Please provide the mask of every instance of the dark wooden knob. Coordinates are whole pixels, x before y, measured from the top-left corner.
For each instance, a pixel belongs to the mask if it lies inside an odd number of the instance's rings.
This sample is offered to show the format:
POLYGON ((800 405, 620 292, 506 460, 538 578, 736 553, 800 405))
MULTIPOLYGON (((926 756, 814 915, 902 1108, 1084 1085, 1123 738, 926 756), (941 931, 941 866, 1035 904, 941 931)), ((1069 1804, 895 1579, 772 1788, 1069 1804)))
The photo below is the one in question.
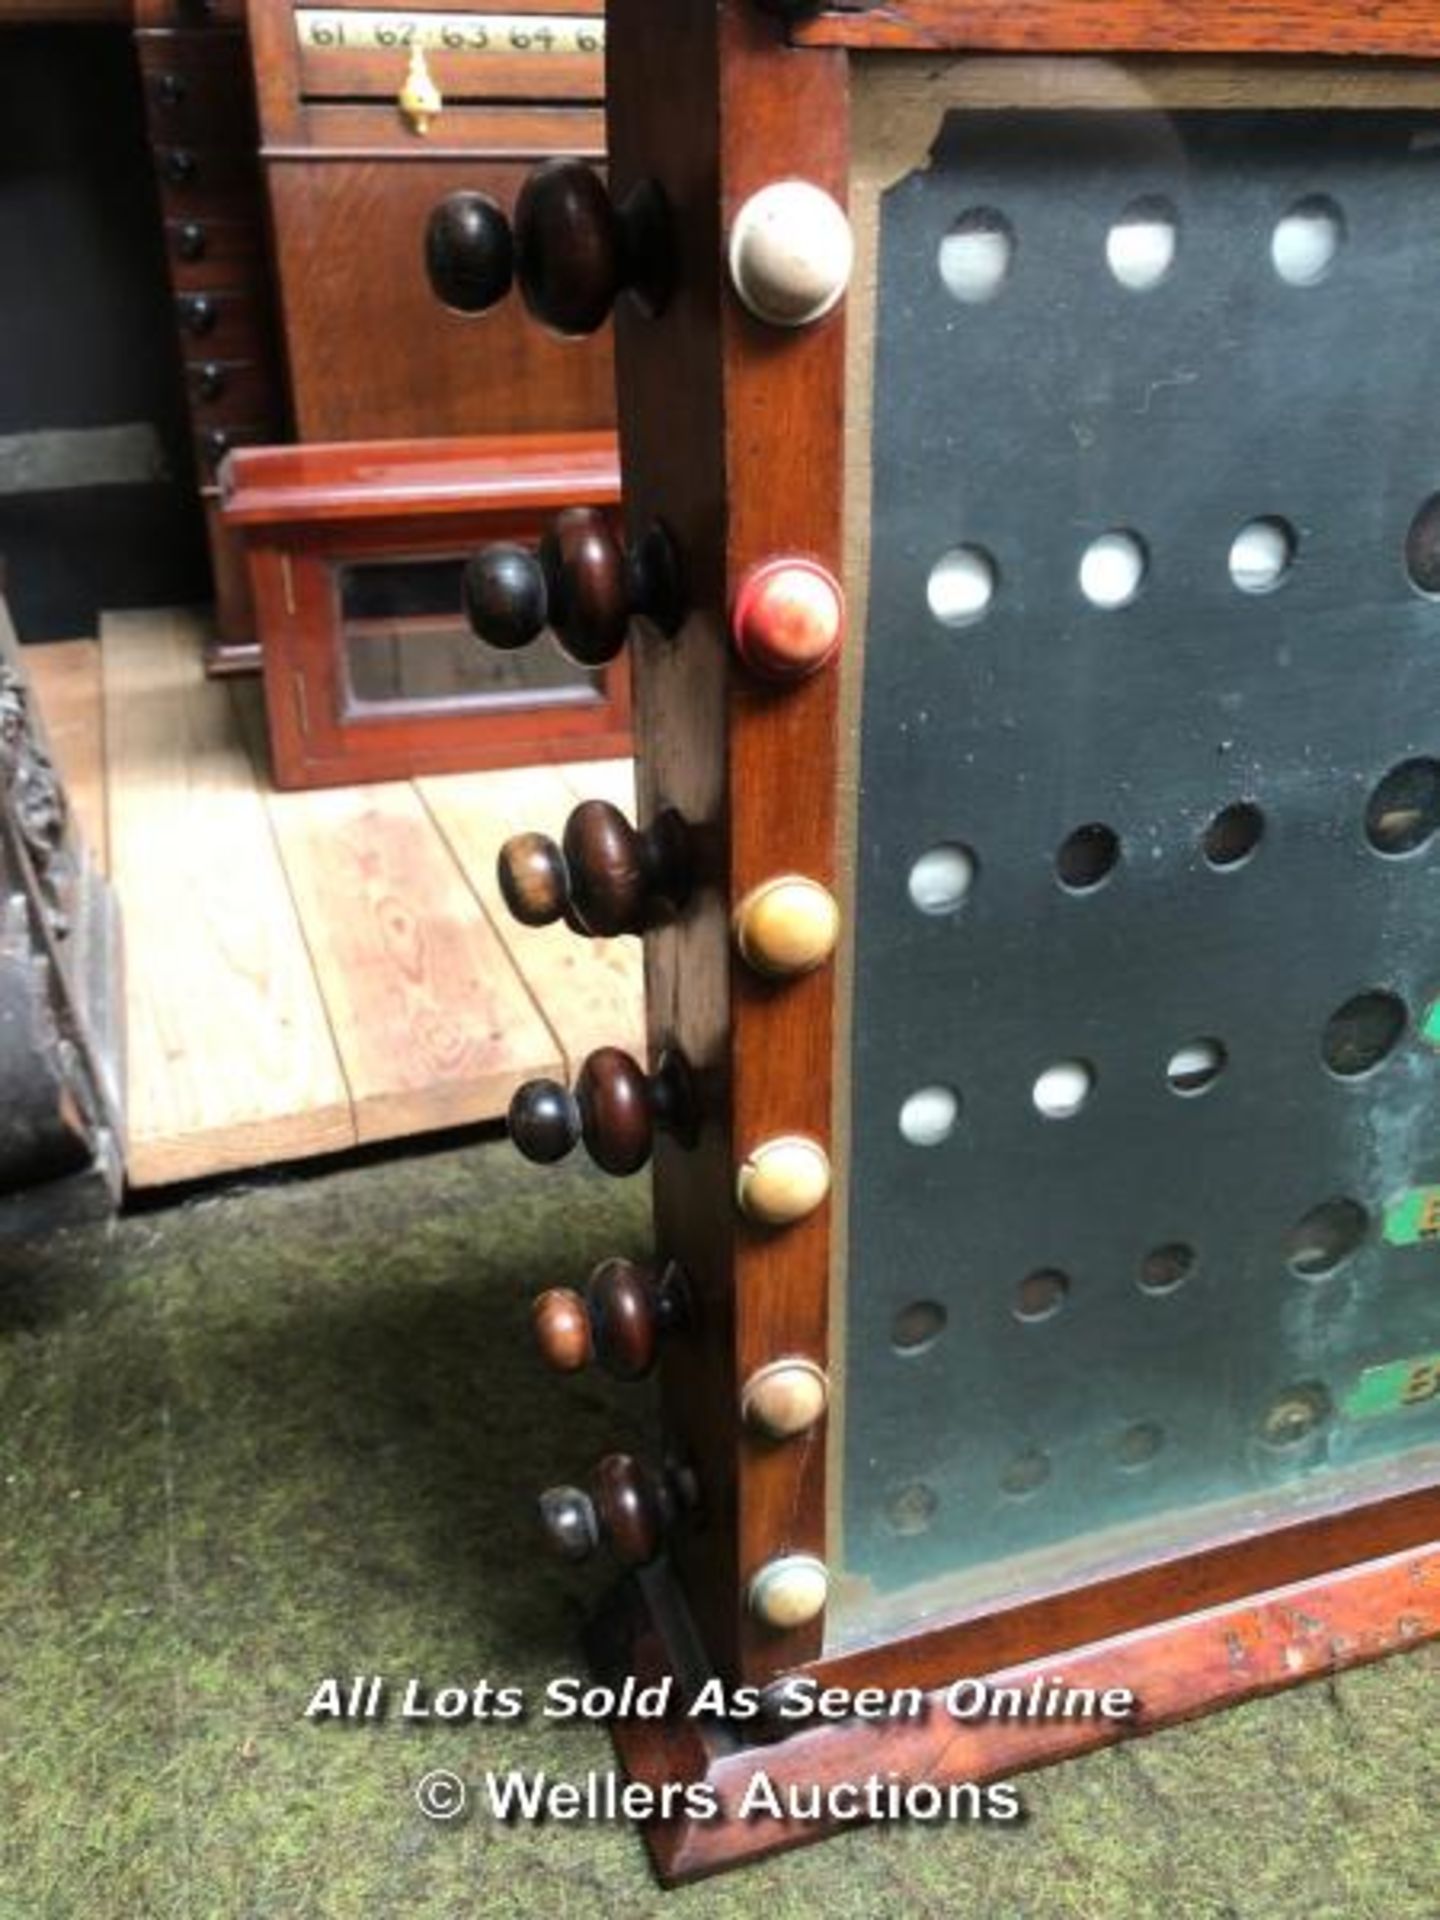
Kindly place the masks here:
POLYGON ((683 1496, 672 1478, 623 1453, 603 1456, 592 1474, 588 1491, 569 1486, 550 1489, 540 1497, 541 1522, 552 1547, 566 1560, 585 1559, 603 1541, 620 1566, 643 1567, 659 1557, 683 1496))
POLYGON ((212 471, 216 470, 233 445, 234 436, 228 430, 221 428, 211 428, 201 437, 205 462, 212 471))
POLYGON ((227 375, 223 366, 215 362, 204 362, 195 371, 195 383, 198 394, 205 400, 216 400, 223 396, 228 383, 227 375))
POLYGON ((543 324, 564 335, 592 334, 605 322, 620 291, 628 289, 650 314, 660 311, 668 297, 673 274, 671 223, 663 194, 653 182, 642 183, 617 209, 603 180, 592 167, 574 160, 553 160, 532 170, 517 200, 514 221, 517 276, 525 305, 543 324))
POLYGON ((165 152, 161 161, 163 175, 167 182, 177 187, 193 183, 198 176, 199 166, 196 155, 187 149, 174 148, 165 152))
POLYGON ((514 274, 514 247, 509 221, 494 200, 478 191, 460 191, 450 194, 434 208, 425 227, 424 258, 429 285, 442 304, 460 313, 475 314, 491 308, 509 292, 514 274))
POLYGON ((196 294, 183 297, 180 303, 180 316, 182 324, 188 332, 197 337, 202 337, 213 330, 218 318, 218 310, 214 298, 205 294, 196 294))
POLYGON ((599 1168, 617 1177, 633 1174, 649 1163, 657 1129, 666 1128, 688 1145, 694 1138, 695 1119, 693 1093, 688 1070, 679 1054, 667 1054, 651 1076, 628 1054, 612 1047, 593 1051, 582 1066, 573 1094, 556 1082, 542 1079, 522 1085, 511 1101, 508 1119, 511 1138, 524 1157, 546 1165, 564 1157, 582 1140, 599 1168))
POLYGON ((464 594, 467 616, 479 639, 504 651, 528 644, 549 627, 570 659, 589 669, 605 665, 618 655, 633 617, 644 614, 668 633, 676 631, 683 616, 679 571, 672 545, 663 529, 655 526, 630 548, 622 548, 601 511, 592 508, 570 508, 557 515, 535 553, 513 544, 496 544, 481 550, 465 567, 464 594))
POLYGON ((689 1324, 690 1294, 683 1270, 672 1262, 659 1273, 622 1259, 611 1259, 594 1269, 582 1294, 570 1288, 551 1288, 537 1298, 533 1311, 534 1332, 544 1360, 555 1372, 577 1372, 593 1360, 618 1379, 633 1381, 645 1377, 655 1365, 663 1337, 689 1324))
POLYGON ((563 919, 577 931, 599 938, 642 932, 664 912, 682 905, 690 890, 692 871, 690 836, 682 817, 672 810, 665 810, 648 829, 637 832, 617 807, 602 801, 583 802, 569 817, 561 845, 533 832, 515 836, 502 846, 497 865, 500 888, 511 914, 524 925, 545 926, 563 919))
POLYGON ((176 250, 180 258, 188 262, 193 262, 203 258, 207 249, 207 238, 204 226, 200 222, 188 221, 181 224, 176 232, 175 242, 176 250))
POLYGON ((168 108, 175 108, 183 103, 187 95, 186 82, 181 74, 171 71, 166 71, 157 75, 155 83, 155 92, 160 104, 168 108))

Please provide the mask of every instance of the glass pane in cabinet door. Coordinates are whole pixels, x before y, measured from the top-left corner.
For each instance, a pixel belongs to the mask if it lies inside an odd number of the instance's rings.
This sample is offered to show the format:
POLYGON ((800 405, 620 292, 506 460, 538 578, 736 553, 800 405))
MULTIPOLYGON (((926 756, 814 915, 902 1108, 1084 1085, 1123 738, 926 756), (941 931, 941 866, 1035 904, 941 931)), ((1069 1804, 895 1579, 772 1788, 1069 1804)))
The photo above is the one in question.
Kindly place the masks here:
POLYGON ((855 744, 845 1272, 836 1280, 846 1359, 839 1445, 837 1643, 954 1610, 1060 1586, 1440 1475, 1440 387, 1440 111, 1156 110, 954 110, 931 124, 929 150, 857 202, 876 264, 872 362, 858 378, 870 416, 868 542, 853 554, 855 744))
POLYGON ((527 647, 506 654, 480 644, 463 616, 461 590, 463 558, 349 561, 336 568, 347 718, 363 717, 369 709, 390 716, 398 711, 479 710, 593 703, 599 696, 599 676, 568 661, 548 632, 527 647))

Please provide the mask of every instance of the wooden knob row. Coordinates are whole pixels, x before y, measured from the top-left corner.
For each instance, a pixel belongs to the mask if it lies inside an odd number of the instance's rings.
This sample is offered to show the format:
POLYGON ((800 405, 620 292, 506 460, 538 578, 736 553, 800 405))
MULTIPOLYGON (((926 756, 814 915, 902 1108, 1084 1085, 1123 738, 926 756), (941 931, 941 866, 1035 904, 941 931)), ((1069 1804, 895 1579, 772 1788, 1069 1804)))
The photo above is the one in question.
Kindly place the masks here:
POLYGON ((533 169, 516 199, 513 226, 495 200, 471 190, 452 194, 435 208, 426 227, 425 263, 432 290, 445 306, 472 315, 498 304, 516 281, 527 308, 540 323, 565 336, 589 335, 603 326, 621 292, 629 292, 647 314, 658 314, 669 300, 674 270, 672 226, 664 195, 654 182, 644 182, 617 207, 599 173, 581 161, 552 160, 533 169))
POLYGON ((650 1076, 627 1052, 608 1047, 589 1054, 572 1092, 553 1080, 536 1080, 522 1086, 511 1101, 508 1118, 511 1137, 524 1157, 545 1165, 566 1157, 582 1139, 594 1162, 606 1172, 620 1177, 640 1171, 651 1158, 656 1130, 666 1129, 686 1144, 693 1142, 696 1120, 693 1090, 686 1063, 676 1053, 663 1056, 656 1074, 650 1076))
POLYGON ((569 508, 557 515, 536 550, 512 543, 496 543, 481 550, 466 566, 463 585, 467 617, 480 640, 502 651, 517 650, 551 629, 568 657, 592 670, 614 660, 623 646, 633 617, 648 617, 665 633, 675 633, 683 618, 683 592, 674 547, 658 524, 627 548, 619 543, 602 512, 591 508, 569 508))
POLYGON ((640 933, 685 902, 692 888, 693 858, 689 831, 679 814, 667 809, 644 831, 637 831, 613 804, 588 800, 570 814, 560 844, 536 832, 514 836, 502 846, 497 865, 499 885, 509 911, 520 923, 537 928, 563 921, 579 934, 603 938, 640 933))
POLYGON ((534 1332, 544 1360, 556 1372, 572 1373, 595 1361, 613 1376, 629 1382, 643 1378, 654 1368, 663 1339, 691 1325, 691 1294, 685 1273, 673 1262, 658 1272, 621 1259, 610 1259, 594 1269, 582 1294, 570 1288, 550 1288, 536 1299, 533 1310, 534 1332))

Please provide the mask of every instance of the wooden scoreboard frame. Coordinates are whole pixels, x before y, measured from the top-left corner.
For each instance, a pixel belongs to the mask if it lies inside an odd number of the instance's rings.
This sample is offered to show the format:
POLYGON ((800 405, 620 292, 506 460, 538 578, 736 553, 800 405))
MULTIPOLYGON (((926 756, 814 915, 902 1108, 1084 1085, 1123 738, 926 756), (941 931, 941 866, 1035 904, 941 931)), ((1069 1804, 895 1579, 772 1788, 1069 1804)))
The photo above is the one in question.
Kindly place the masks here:
POLYGON ((777 1632, 748 1603, 757 1571, 785 1554, 825 1556, 834 1521, 824 1421, 787 1440, 758 1436, 741 1415, 744 1385, 779 1356, 808 1360, 844 1391, 830 1312, 843 1210, 831 1201, 781 1229, 753 1225, 736 1204, 737 1173, 764 1142, 805 1137, 842 1170, 844 959, 782 981, 757 975, 736 950, 731 914, 762 883, 797 873, 843 892, 848 677, 830 667, 785 685, 759 680, 734 658, 729 625, 743 582, 777 553, 818 563, 843 581, 862 500, 846 493, 846 437, 861 426, 847 400, 846 300, 810 326, 767 326, 734 294, 726 263, 736 212, 767 184, 799 177, 846 204, 851 182, 851 57, 858 54, 1182 56, 1213 72, 1243 57, 1264 88, 1290 84, 1299 64, 1315 88, 1360 62, 1367 90, 1439 88, 1440 14, 1415 0, 1358 8, 1325 0, 1218 5, 1195 0, 903 0, 822 8, 771 0, 610 0, 608 62, 610 180, 616 205, 645 182, 659 182, 672 213, 674 290, 658 315, 622 300, 615 311, 625 512, 631 531, 662 521, 683 561, 690 613, 674 635, 641 621, 633 629, 641 822, 674 808, 694 826, 699 868, 686 910, 645 935, 651 1057, 679 1049, 694 1073, 698 1132, 655 1143, 656 1246, 688 1274, 693 1333, 667 1341, 659 1369, 667 1445, 698 1487, 697 1510, 596 1626, 596 1659, 615 1670, 692 1681, 703 1670, 764 1688, 798 1672, 836 1685, 941 1689, 962 1674, 1025 1683, 1060 1666, 1071 1684, 1133 1687, 1141 1710, 1127 1727, 1089 1721, 959 1727, 944 1713, 884 1729, 853 1721, 747 1747, 742 1728, 623 1720, 614 1731, 628 1771, 649 1784, 707 1781, 721 1795, 727 1817, 657 1819, 645 1833, 662 1879, 679 1881, 825 1832, 825 1823, 735 1819, 734 1798, 754 1773, 825 1785, 887 1768, 930 1781, 985 1781, 1440 1634, 1440 1487, 1422 1485, 1143 1560, 1020 1603, 1001 1603, 869 1645, 826 1654, 820 1619, 777 1632))

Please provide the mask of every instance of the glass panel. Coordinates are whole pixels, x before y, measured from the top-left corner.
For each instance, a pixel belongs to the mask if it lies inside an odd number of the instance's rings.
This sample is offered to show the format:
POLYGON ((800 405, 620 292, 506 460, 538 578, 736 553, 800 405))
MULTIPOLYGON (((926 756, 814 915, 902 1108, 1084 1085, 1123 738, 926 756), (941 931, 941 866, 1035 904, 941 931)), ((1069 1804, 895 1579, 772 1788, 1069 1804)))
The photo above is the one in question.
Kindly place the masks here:
POLYGON ((944 116, 932 149, 878 188, 869 539, 854 598, 863 607, 854 870, 847 1272, 838 1281, 846 1364, 838 1448, 840 1573, 828 1631, 838 1645, 1000 1597, 1022 1595, 1440 1473, 1440 529, 1434 450, 1440 325, 1440 112, 969 110, 944 116))
POLYGON ((346 713, 351 719, 370 710, 392 715, 398 710, 480 710, 594 703, 600 696, 600 676, 568 661, 550 633, 514 653, 501 653, 478 642, 463 615, 461 593, 462 557, 418 560, 353 561, 337 566, 346 713))

